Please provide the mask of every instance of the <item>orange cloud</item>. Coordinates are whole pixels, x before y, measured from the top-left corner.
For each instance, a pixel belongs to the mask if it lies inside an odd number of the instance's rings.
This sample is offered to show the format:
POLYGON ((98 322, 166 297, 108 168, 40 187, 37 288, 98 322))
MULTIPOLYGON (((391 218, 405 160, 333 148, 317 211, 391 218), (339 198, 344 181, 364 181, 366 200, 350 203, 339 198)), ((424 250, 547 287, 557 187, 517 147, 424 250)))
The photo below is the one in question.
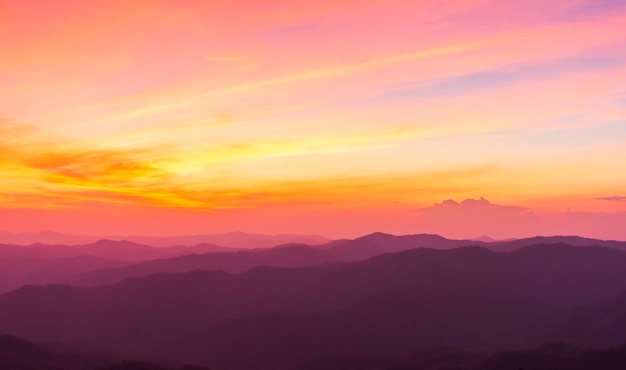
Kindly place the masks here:
MULTIPOLYGON (((5 121, 0 128, 0 133, 13 138, 1 147, 4 155, 0 165, 9 178, 14 177, 17 181, 0 181, 7 206, 20 207, 62 207, 87 201, 101 201, 117 203, 151 204, 158 206, 213 210, 223 208, 250 206, 250 199, 258 199, 253 204, 290 199, 297 202, 289 193, 298 194, 303 197, 314 195, 321 187, 307 188, 297 176, 278 176, 274 173, 247 171, 227 176, 220 175, 216 178, 211 172, 264 159, 281 158, 370 150, 373 144, 377 148, 405 136, 403 132, 372 135, 305 139, 293 142, 265 142, 236 145, 222 145, 212 148, 199 147, 165 151, 158 147, 138 149, 111 148, 87 149, 79 142, 65 141, 61 139, 37 140, 37 131, 18 125, 10 125, 5 121), (257 194, 271 194, 260 198, 257 194)), ((333 188, 327 184, 325 190, 313 197, 323 199, 332 198, 333 188)))

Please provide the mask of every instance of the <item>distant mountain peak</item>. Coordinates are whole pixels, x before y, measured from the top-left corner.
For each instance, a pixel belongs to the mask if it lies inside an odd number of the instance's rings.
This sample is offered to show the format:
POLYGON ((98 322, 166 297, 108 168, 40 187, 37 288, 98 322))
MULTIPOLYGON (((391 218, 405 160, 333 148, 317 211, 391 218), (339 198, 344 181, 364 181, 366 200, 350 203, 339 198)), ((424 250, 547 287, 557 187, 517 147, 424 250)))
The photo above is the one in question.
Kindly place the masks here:
POLYGON ((146 246, 135 242, 124 240, 114 240, 108 239, 104 238, 106 239, 101 239, 91 244, 93 246, 98 246, 119 245, 125 245, 142 246, 146 246))
POLYGON ((355 240, 363 240, 380 238, 384 238, 393 237, 394 235, 386 233, 380 232, 374 232, 360 237, 355 240))

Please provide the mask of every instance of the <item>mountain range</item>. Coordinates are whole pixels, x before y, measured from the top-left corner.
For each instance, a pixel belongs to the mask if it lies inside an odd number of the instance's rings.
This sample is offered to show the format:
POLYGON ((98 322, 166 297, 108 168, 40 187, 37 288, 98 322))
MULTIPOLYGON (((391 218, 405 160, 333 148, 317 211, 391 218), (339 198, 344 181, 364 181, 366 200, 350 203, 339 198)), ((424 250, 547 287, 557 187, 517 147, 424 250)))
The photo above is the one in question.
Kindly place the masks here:
POLYGON ((101 240, 83 245, 59 245, 37 244, 28 246, 0 245, 0 294, 27 284, 67 283, 71 285, 92 286, 117 282, 129 277, 137 277, 162 272, 183 272, 197 269, 218 270, 229 272, 242 272, 255 266, 300 267, 331 263, 342 263, 363 260, 384 253, 394 252, 423 247, 438 249, 448 249, 471 245, 484 247, 496 251, 511 251, 527 245, 542 243, 556 243, 561 242, 576 246, 593 245, 626 250, 626 242, 597 240, 568 236, 538 237, 498 242, 484 242, 472 240, 450 240, 437 235, 425 234, 398 236, 381 233, 375 233, 352 240, 339 240, 319 245, 309 245, 290 243, 269 248, 237 249, 203 243, 192 246, 155 247, 128 241, 101 240))
MULTIPOLYGON (((623 242, 594 240, 575 237, 543 237, 497 242, 454 240, 426 234, 399 236, 377 233, 352 240, 341 240, 314 246, 295 244, 249 250, 167 255, 175 250, 194 247, 176 247, 155 260, 104 260, 105 252, 168 250, 127 242, 103 241, 82 246, 0 246, 0 253, 4 253, 5 275, 22 273, 33 279, 36 264, 56 285, 27 285, 0 295, 0 332, 40 343, 79 343, 107 354, 133 354, 133 359, 144 359, 173 368, 187 362, 217 370, 308 369, 375 369, 497 369, 503 364, 532 368, 551 366, 574 368, 590 358, 609 358, 623 366, 623 350, 608 351, 626 344, 626 254, 623 242), (35 261, 13 253, 17 248, 40 248, 49 254, 35 261), (550 342, 566 342, 578 347, 538 347, 550 342), (68 252, 84 251, 86 256, 64 256, 68 252), (601 346, 605 352, 580 349, 601 346)), ((109 355, 107 362, 125 358, 109 355)))

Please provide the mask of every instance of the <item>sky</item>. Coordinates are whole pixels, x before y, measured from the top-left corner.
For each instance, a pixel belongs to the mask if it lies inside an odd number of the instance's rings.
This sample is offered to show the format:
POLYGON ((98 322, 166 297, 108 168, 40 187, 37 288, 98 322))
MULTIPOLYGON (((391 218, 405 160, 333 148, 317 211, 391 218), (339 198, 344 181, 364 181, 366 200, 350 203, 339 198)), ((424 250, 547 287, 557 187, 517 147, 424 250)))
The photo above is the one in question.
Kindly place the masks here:
POLYGON ((432 232, 451 237, 489 236, 503 238, 536 235, 573 234, 626 241, 626 2, 622 0, 340 0, 336 1, 160 0, 0 0, 0 229, 13 232, 49 230, 92 235, 132 234, 169 235, 234 231, 319 234, 331 237, 352 237, 376 231, 404 234, 432 232))

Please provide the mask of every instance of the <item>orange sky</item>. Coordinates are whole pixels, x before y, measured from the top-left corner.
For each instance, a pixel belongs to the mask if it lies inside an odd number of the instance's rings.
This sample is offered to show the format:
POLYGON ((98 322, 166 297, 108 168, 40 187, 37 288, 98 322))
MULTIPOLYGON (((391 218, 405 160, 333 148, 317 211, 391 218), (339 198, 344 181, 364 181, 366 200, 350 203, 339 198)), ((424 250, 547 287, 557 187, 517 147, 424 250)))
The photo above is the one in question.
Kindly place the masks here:
POLYGON ((0 229, 11 231, 53 230, 72 233, 161 235, 231 231, 320 233, 332 237, 354 236, 374 231, 401 233, 435 232, 454 237, 494 236, 511 237, 538 234, 572 233, 603 238, 626 239, 626 69, 626 3, 620 0, 445 0, 273 1, 133 0, 0 0, 0 172, 0 229), (477 205, 441 201, 483 197, 492 202, 477 205), (508 206, 507 217, 502 217, 500 205, 508 206))

